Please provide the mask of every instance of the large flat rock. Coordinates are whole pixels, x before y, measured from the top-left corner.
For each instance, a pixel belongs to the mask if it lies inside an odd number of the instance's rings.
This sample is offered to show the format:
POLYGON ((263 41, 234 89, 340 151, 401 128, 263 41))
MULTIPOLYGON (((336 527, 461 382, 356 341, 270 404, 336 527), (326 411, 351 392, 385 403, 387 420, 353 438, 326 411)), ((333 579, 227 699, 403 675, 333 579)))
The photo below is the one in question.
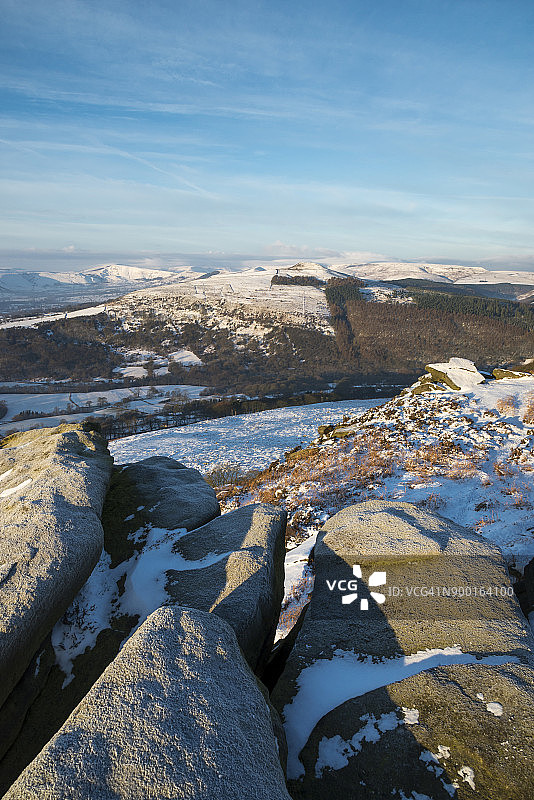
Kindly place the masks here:
POLYGON ((499 549, 475 533, 411 504, 376 500, 357 504, 341 511, 326 522, 319 534, 315 548, 316 577, 312 602, 306 628, 314 627, 314 641, 323 641, 318 632, 324 628, 324 644, 334 631, 337 646, 358 647, 361 652, 382 656, 416 652, 420 649, 458 645, 466 651, 479 653, 508 652, 530 660, 533 641, 516 599, 499 549), (372 573, 385 573, 384 585, 369 586, 372 573), (384 595, 384 603, 377 603, 370 592, 384 595), (350 603, 343 603, 342 595, 356 595, 350 603), (354 574, 355 565, 360 567, 361 579, 354 574), (369 608, 362 612, 361 601, 369 608), (350 588, 351 579, 357 584, 350 588))
POLYGON ((234 632, 229 625, 215 615, 175 606, 159 609, 145 621, 58 732, 5 795, 5 800, 70 800, 74 797, 95 800, 143 800, 169 798, 240 800, 245 797, 260 800, 289 800, 279 759, 273 720, 269 707, 239 649, 234 632))
POLYGON ((54 734, 116 655, 125 639, 158 607, 176 603, 213 613, 225 619, 234 630, 249 665, 260 677, 269 656, 278 620, 283 592, 285 513, 269 505, 248 506, 215 519, 195 530, 157 528, 151 523, 141 524, 130 498, 120 495, 121 473, 115 473, 105 507, 105 549, 95 569, 63 617, 54 628, 52 638, 56 662, 28 713, 17 739, 0 764, 0 795, 54 734))
POLYGON ((332 797, 342 786, 353 786, 352 798, 375 798, 430 797, 434 800, 477 800, 481 798, 523 800, 534 796, 534 723, 532 712, 534 705, 533 670, 529 667, 510 663, 503 666, 480 665, 446 666, 425 671, 373 691, 342 704, 323 718, 308 740, 301 757, 306 767, 306 775, 295 795, 310 798, 332 797))
MULTIPOLYGON (((397 749, 389 744, 394 736, 411 737, 416 727, 398 723, 388 714, 398 714, 398 707, 418 708, 421 716, 426 707, 414 687, 422 685, 432 670, 442 670, 440 702, 444 708, 463 692, 453 687, 453 671, 461 685, 466 675, 481 674, 479 692, 485 694, 498 684, 501 697, 508 697, 514 685, 522 686, 517 696, 517 713, 525 717, 534 684, 533 638, 515 598, 500 551, 481 537, 443 518, 406 503, 371 501, 347 508, 330 519, 319 534, 314 552, 316 576, 311 603, 272 699, 284 720, 288 740, 290 789, 294 797, 329 798, 333 792, 363 798, 412 797, 411 791, 437 799, 446 791, 441 783, 430 792, 419 778, 419 745, 397 749), (373 742, 385 733, 376 762, 375 779, 370 779, 371 770, 358 767, 364 744, 373 742), (397 704, 392 702, 391 685, 400 686, 397 704), (354 738, 354 753, 348 758, 351 746, 342 744, 354 738), (517 670, 510 679, 508 669, 517 670)), ((420 740, 426 748, 438 747, 446 729, 438 714, 427 714, 424 725, 429 738, 420 740)), ((475 762, 471 729, 464 727, 458 731, 457 756, 470 769, 475 762)), ((480 721, 477 746, 489 754, 496 743, 491 737, 495 718, 484 710, 480 721)), ((450 778, 470 790, 469 781, 456 774, 450 778)), ((525 734, 524 753, 531 753, 530 734, 525 734)), ((493 800, 498 797, 484 789, 478 797, 493 800)), ((490 785, 493 767, 490 762, 488 776, 479 785, 490 785)))
POLYGON ((175 602, 215 613, 227 621, 235 631, 241 648, 251 667, 260 673, 272 647, 283 598, 286 514, 278 508, 265 504, 252 504, 228 513, 178 539, 173 549, 186 560, 178 572, 168 564, 166 591, 175 602), (212 564, 198 568, 206 558, 213 560, 212 564), (187 568, 188 561, 196 568, 187 568))
POLYGON ((66 425, 51 429, 34 430, 8 437, 0 454, 0 707, 22 676, 37 649, 88 577, 100 556, 103 544, 103 533, 100 517, 111 470, 111 460, 104 440, 96 433, 85 432, 80 426, 66 425))

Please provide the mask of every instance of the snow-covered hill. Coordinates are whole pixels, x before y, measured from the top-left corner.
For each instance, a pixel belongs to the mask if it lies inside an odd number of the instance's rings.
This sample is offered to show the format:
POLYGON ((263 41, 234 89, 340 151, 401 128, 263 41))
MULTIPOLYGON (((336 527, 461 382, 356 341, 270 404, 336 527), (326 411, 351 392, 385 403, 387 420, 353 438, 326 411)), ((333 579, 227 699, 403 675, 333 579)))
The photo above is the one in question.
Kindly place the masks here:
POLYGON ((118 283, 142 281, 167 281, 185 277, 190 275, 190 270, 185 270, 179 273, 173 272, 167 270, 147 269, 124 265, 112 264, 86 270, 78 273, 84 283, 118 283))
POLYGON ((268 284, 275 273, 292 277, 314 277, 324 281, 334 277, 356 277, 370 281, 395 281, 409 278, 447 284, 464 285, 473 285, 482 284, 495 285, 509 283, 520 286, 534 286, 534 273, 530 272, 497 270, 491 271, 483 268, 460 265, 414 262, 374 262, 358 264, 332 265, 313 262, 301 262, 287 267, 268 266, 249 268, 238 271, 222 269, 205 279, 209 285, 219 285, 230 282, 234 288, 258 288, 268 284))
MULTIPOLYGON (((74 272, 21 271, 4 269, 0 270, 0 300, 13 300, 31 297, 73 295, 77 290, 86 297, 88 292, 112 288, 123 293, 150 286, 169 285, 169 292, 173 286, 179 292, 188 292, 203 296, 216 293, 223 296, 234 295, 234 299, 253 303, 262 294, 270 290, 272 277, 277 274, 292 277, 313 277, 325 282, 334 277, 358 277, 371 283, 409 279, 429 280, 434 282, 458 286, 467 285, 496 286, 501 283, 524 287, 534 287, 534 273, 515 271, 490 271, 480 267, 413 262, 380 262, 340 265, 321 264, 314 262, 300 262, 294 265, 283 267, 268 265, 233 270, 222 268, 207 274, 189 266, 173 269, 150 269, 118 264, 108 264, 74 272)), ((283 291, 295 294, 309 293, 310 287, 292 287, 283 291)))
POLYGON ((151 281, 171 281, 190 277, 192 273, 189 269, 179 272, 174 272, 166 270, 146 269, 130 266, 113 264, 92 268, 78 272, 62 272, 18 271, 0 270, 0 291, 18 293, 29 291, 37 292, 42 291, 61 290, 68 286, 81 287, 113 283, 124 284, 151 281))
POLYGON ((142 287, 172 283, 200 274, 187 267, 176 271, 152 269, 116 264, 108 264, 76 272, 21 271, 4 269, 0 270, 0 304, 5 311, 19 306, 26 307, 30 304, 56 304, 61 301, 68 302, 85 301, 95 298, 115 296, 129 292, 142 287))
POLYGON ((490 271, 480 267, 412 262, 378 262, 336 268, 341 271, 346 271, 363 279, 379 281, 392 281, 410 278, 450 284, 463 285, 488 284, 493 285, 498 284, 509 283, 521 286, 534 286, 534 273, 528 272, 496 270, 490 271))
POLYGON ((312 318, 322 327, 329 313, 323 288, 315 286, 272 284, 273 278, 314 278, 325 283, 332 278, 358 277, 367 284, 366 292, 369 299, 382 300, 390 297, 393 290, 391 282, 409 279, 423 280, 458 288, 465 286, 480 286, 481 294, 490 294, 495 297, 525 299, 534 294, 534 273, 514 271, 488 271, 481 267, 421 263, 385 262, 332 266, 310 262, 301 262, 292 266, 280 267, 270 265, 253 267, 240 270, 220 269, 206 275, 193 274, 174 284, 149 288, 125 300, 135 304, 140 299, 163 304, 180 297, 199 304, 220 316, 228 312, 231 317, 237 308, 272 314, 284 313, 312 318), (502 284, 512 284, 515 289, 502 288, 502 284))

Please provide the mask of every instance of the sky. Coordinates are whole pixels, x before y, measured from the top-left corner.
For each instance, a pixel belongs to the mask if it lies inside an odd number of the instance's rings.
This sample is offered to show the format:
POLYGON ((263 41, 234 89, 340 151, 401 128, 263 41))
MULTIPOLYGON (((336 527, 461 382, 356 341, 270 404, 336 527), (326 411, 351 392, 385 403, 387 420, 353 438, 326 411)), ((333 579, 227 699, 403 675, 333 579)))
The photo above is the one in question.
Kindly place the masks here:
POLYGON ((327 0, 143 0, 0 0, 0 267, 63 270, 113 261, 151 266, 219 263, 225 266, 287 258, 330 261, 417 260, 534 269, 533 172, 534 3, 530 0, 327 0))

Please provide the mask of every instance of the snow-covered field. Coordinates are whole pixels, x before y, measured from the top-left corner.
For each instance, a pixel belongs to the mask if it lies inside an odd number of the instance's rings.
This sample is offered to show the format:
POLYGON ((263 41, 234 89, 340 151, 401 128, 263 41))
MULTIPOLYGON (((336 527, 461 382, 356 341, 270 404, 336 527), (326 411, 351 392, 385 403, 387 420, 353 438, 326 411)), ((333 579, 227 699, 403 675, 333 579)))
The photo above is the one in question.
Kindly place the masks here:
POLYGON ((20 327, 33 327, 39 324, 64 319, 70 319, 78 317, 96 316, 106 311, 106 304, 99 305, 74 311, 49 314, 36 317, 25 317, 0 324, 0 329, 20 327))
POLYGON ((191 399, 198 399, 200 392, 206 387, 193 385, 169 384, 170 385, 129 387, 94 392, 30 393, 0 393, 0 400, 7 404, 7 413, 0 423, 0 432, 10 429, 25 430, 36 427, 54 427, 62 421, 79 423, 87 416, 109 415, 134 408, 149 413, 155 413, 173 391, 180 391, 191 399), (13 416, 28 410, 49 415, 49 416, 11 422, 13 416), (73 411, 78 407, 86 407, 89 403, 92 407, 91 411, 84 413, 60 413, 69 409, 73 411))
POLYGON ((225 463, 239 463, 244 471, 266 467, 271 462, 281 457, 287 450, 307 442, 315 436, 319 425, 342 421, 344 415, 354 416, 384 401, 379 399, 367 400, 353 400, 286 408, 201 422, 186 426, 144 433, 112 441, 109 446, 116 463, 128 463, 138 461, 155 455, 172 457, 191 467, 207 472, 217 465, 225 463))

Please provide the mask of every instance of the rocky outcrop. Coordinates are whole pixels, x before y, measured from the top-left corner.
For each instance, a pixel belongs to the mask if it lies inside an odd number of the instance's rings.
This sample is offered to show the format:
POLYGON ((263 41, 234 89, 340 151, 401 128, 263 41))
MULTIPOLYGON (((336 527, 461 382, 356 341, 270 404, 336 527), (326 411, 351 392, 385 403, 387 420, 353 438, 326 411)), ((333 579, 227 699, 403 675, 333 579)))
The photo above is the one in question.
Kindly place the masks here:
POLYGON ((152 457, 136 463, 119 467, 120 479, 113 488, 115 492, 124 492, 135 501, 136 507, 143 506, 144 517, 152 526, 170 529, 183 528, 190 530, 200 527, 220 514, 220 508, 213 489, 208 485, 199 472, 169 457, 152 457))
POLYGON ((446 391, 445 386, 441 383, 437 383, 432 377, 430 373, 428 373, 419 378, 409 389, 410 394, 415 395, 438 391, 446 391))
POLYGON ((473 362, 469 360, 455 357, 444 363, 429 364, 425 366, 433 381, 444 384, 455 391, 468 390, 481 383, 485 380, 484 376, 479 372, 473 362))
POLYGON ((225 619, 235 631, 241 648, 251 668, 261 674, 274 640, 283 594, 286 514, 278 508, 265 504, 255 504, 246 506, 217 518, 206 525, 178 539, 173 549, 185 560, 179 571, 173 570, 172 562, 168 565, 166 590, 174 602, 212 612, 225 619), (215 563, 198 568, 207 557, 215 563), (195 565, 193 569, 187 569, 188 562, 195 565))
MULTIPOLYGON (((285 513, 268 505, 249 506, 216 518, 206 525, 189 532, 184 528, 166 529, 155 524, 180 518, 180 500, 176 489, 173 518, 171 508, 159 517, 157 483, 153 486, 151 495, 143 495, 147 505, 140 501, 126 470, 116 470, 104 508, 105 549, 93 573, 53 631, 53 659, 58 662, 52 669, 44 687, 30 709, 17 740, 0 765, 0 794, 49 740, 117 654, 122 644, 140 623, 161 605, 177 603, 219 614, 233 627, 250 666, 260 675, 269 656, 280 610, 283 588, 285 513)), ((213 498, 212 489, 205 483, 206 491, 199 487, 199 497, 213 498)), ((178 468, 183 477, 191 472, 193 483, 197 483, 197 471, 178 468)), ((188 484, 184 483, 183 493, 187 497, 188 484)))
MULTIPOLYGON (((500 551, 479 536, 411 504, 371 501, 346 508, 330 519, 319 534, 314 554, 316 574, 311 604, 284 671, 273 692, 272 700, 283 716, 288 740, 288 776, 293 797, 322 798, 337 794, 356 798, 430 796, 437 800, 457 791, 459 797, 496 798, 486 787, 510 779, 501 775, 504 755, 492 758, 493 749, 512 735, 513 717, 526 721, 534 695, 533 640, 513 594, 500 551), (503 705, 510 721, 500 729, 492 712, 503 705), (437 756, 450 750, 449 769, 437 756), (471 781, 478 782, 480 794, 472 794, 471 781), (465 721, 473 706, 481 711, 465 721), (493 705, 488 711, 477 694, 493 705), (431 698, 434 690, 437 698, 435 710, 431 698), (481 764, 486 756, 489 760, 482 771, 481 764)), ((532 790, 529 764, 534 756, 534 742, 528 725, 515 754, 515 792, 505 796, 523 800, 532 790)))
POLYGON ((5 795, 5 800, 58 800, 76 797, 154 800, 166 797, 238 800, 245 797, 260 800, 289 800, 279 760, 272 715, 254 677, 241 654, 232 628, 216 615, 174 606, 158 609, 131 638, 63 726, 5 795))
POLYGON ((339 794, 343 787, 357 786, 350 797, 412 798, 429 796, 435 800, 470 800, 474 798, 523 800, 534 795, 534 775, 530 766, 534 739, 532 670, 520 664, 508 663, 504 667, 475 664, 434 668, 374 690, 346 702, 326 715, 315 728, 302 754, 307 774, 314 775, 313 784, 319 783, 318 793, 305 791, 304 796, 328 798, 339 794))
POLYGON ((111 460, 104 440, 96 433, 85 432, 81 426, 62 426, 58 428, 29 431, 7 438, 0 453, 0 522, 2 531, 0 541, 0 707, 27 668, 38 647, 64 612, 95 566, 103 547, 103 533, 100 516, 111 469, 111 460))
POLYGON ((532 377, 532 373, 506 369, 499 368, 495 368, 492 372, 493 377, 497 380, 508 379, 520 378, 527 377, 532 377))

